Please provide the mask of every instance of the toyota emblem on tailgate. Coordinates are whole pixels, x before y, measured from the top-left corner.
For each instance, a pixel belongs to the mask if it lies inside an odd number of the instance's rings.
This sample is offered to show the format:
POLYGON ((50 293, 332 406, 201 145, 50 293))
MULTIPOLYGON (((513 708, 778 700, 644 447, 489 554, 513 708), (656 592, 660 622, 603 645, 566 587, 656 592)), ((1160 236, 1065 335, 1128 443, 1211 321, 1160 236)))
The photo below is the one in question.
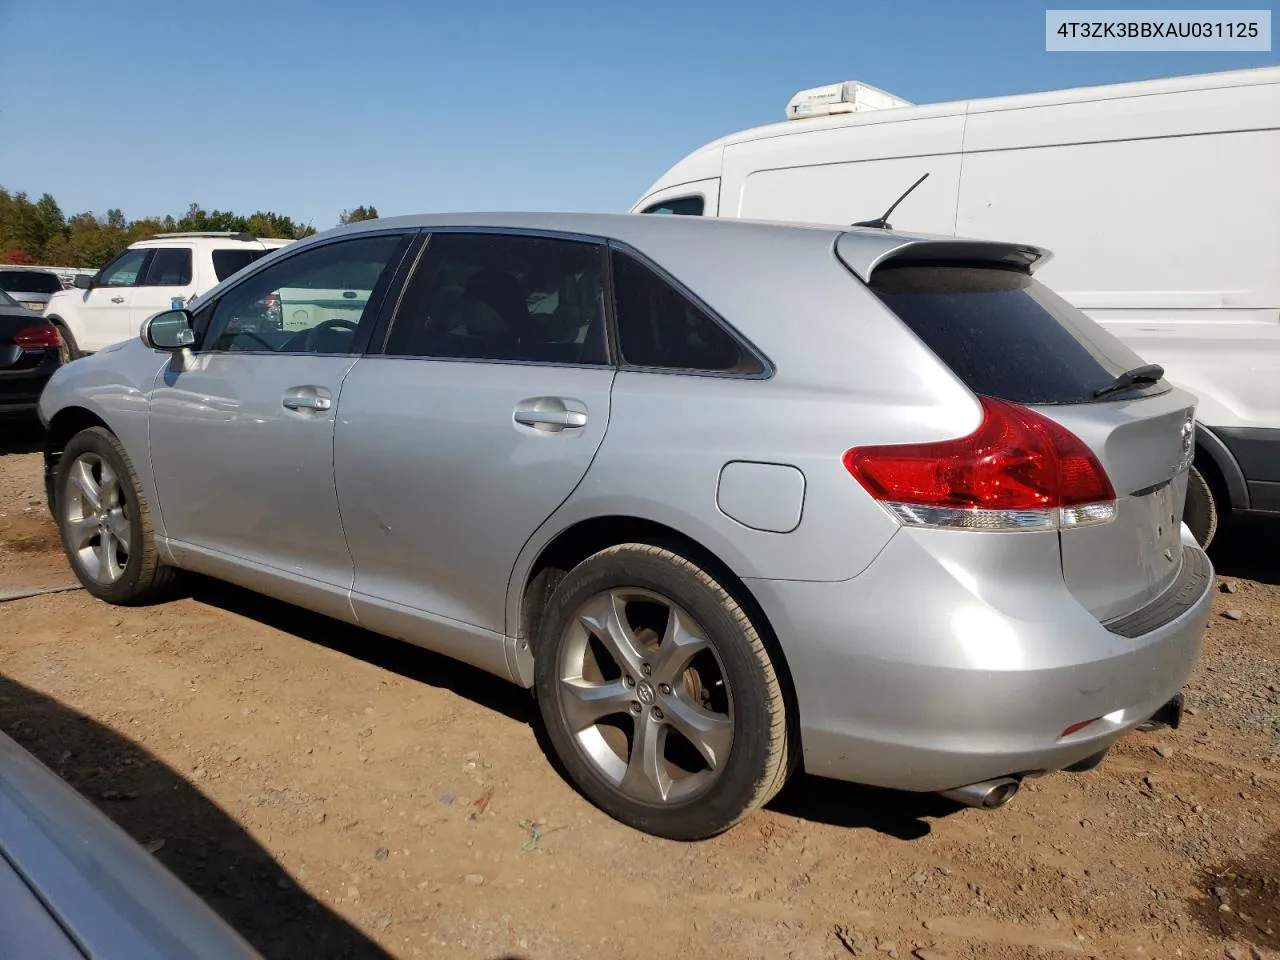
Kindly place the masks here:
POLYGON ((1189 468, 1194 458, 1194 442, 1195 430, 1193 412, 1189 411, 1186 416, 1181 427, 1181 459, 1177 466, 1177 472, 1189 468))

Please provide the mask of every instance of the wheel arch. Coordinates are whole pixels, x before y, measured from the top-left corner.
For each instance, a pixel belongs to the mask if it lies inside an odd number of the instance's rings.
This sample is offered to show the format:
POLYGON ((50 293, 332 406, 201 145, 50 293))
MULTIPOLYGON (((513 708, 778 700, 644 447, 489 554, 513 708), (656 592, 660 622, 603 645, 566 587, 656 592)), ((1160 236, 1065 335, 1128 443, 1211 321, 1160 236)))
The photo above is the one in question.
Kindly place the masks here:
POLYGON ((44 450, 44 478, 47 504, 52 512, 54 508, 56 471, 63 451, 70 440, 81 431, 93 427, 101 427, 114 433, 111 427, 101 416, 83 406, 69 406, 61 409, 52 417, 46 428, 44 450))
POLYGON ((723 559, 696 539, 665 524, 636 516, 610 515, 579 520, 562 530, 541 547, 522 575, 518 568, 512 582, 516 601, 514 622, 508 632, 515 661, 511 665, 512 674, 524 687, 533 685, 533 646, 542 613, 552 593, 568 571, 599 551, 624 543, 644 543, 669 549, 693 562, 711 574, 746 612, 766 647, 782 687, 787 716, 788 735, 794 738, 791 756, 798 762, 801 755, 799 747, 800 716, 795 688, 784 649, 765 612, 745 582, 723 559))
POLYGON ((1197 422, 1195 437, 1195 463, 1215 491, 1226 495, 1229 507, 1234 510, 1248 510, 1250 505, 1248 487, 1242 470, 1225 443, 1209 428, 1197 422))

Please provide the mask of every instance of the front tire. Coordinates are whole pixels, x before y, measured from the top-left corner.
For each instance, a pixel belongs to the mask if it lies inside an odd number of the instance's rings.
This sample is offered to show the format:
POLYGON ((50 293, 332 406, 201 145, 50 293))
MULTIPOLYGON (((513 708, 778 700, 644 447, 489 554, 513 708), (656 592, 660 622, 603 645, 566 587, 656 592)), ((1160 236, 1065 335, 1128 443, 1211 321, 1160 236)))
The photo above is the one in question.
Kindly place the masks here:
POLYGON ((176 571, 160 562, 148 507, 129 458, 119 440, 105 428, 93 427, 76 434, 65 447, 58 464, 55 483, 55 513, 64 550, 77 577, 89 594, 112 604, 133 605, 152 601, 171 587, 176 571))
POLYGON ((1184 521, 1202 548, 1207 549, 1215 537, 1219 523, 1219 511, 1213 488, 1202 472, 1194 465, 1189 470, 1187 495, 1184 511, 1184 521))
POLYGON ((559 583, 540 622, 535 651, 535 686, 548 737, 571 780, 589 800, 618 820, 647 833, 678 840, 697 840, 725 831, 775 795, 788 775, 786 714, 781 683, 760 636, 744 610, 712 574, 679 554, 653 545, 634 543, 611 547, 583 561, 559 583))

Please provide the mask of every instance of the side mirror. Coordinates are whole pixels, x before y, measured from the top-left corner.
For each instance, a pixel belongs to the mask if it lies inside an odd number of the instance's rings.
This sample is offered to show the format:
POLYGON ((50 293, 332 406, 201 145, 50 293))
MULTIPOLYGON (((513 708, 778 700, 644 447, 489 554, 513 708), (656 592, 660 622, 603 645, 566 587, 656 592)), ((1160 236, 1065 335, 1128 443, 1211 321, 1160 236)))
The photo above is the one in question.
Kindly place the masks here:
POLYGON ((92 289, 94 276, 87 274, 76 274, 73 280, 73 287, 86 290, 92 289))
POLYGON ((144 321, 140 333, 141 340, 150 348, 170 352, 177 352, 192 346, 196 340, 191 326, 192 314, 184 309, 164 311, 156 314, 144 321))

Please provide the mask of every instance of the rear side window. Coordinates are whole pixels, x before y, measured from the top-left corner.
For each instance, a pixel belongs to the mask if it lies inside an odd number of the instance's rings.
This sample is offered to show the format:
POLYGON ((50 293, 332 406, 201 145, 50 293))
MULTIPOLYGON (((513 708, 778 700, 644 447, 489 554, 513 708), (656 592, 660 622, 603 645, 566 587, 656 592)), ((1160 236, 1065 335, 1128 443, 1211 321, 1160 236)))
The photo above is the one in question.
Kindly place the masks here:
POLYGON ((60 281, 56 275, 40 271, 0 270, 0 289, 9 292, 48 294, 56 293, 63 289, 60 281))
POLYGON ((264 256, 271 251, 255 249, 225 249, 213 251, 212 256, 214 271, 218 282, 223 280, 264 256))
POLYGON ((644 209, 643 214, 701 216, 704 211, 704 200, 700 195, 691 197, 675 198, 656 203, 644 209))
POLYGON ((606 364, 603 249, 595 243, 529 236, 447 233, 433 234, 395 317, 385 351, 390 355, 455 359, 566 364, 606 364))
MULTIPOLYGON (((1112 384, 1117 375, 1144 364, 1139 357, 1079 311, 1028 275, 1010 270, 988 267, 889 263, 872 274, 870 289, 975 393, 1022 404, 1068 404, 1094 401, 1095 392, 1112 384)), ((1151 393, 1167 389, 1162 385, 1126 393, 1151 393)))
POLYGON ((616 311, 620 352, 625 366, 749 375, 764 373, 763 364, 713 317, 651 268, 630 255, 616 251, 613 256, 616 311))
POLYGON ((187 248, 162 248, 155 251, 141 286, 188 286, 192 280, 192 251, 187 248))

